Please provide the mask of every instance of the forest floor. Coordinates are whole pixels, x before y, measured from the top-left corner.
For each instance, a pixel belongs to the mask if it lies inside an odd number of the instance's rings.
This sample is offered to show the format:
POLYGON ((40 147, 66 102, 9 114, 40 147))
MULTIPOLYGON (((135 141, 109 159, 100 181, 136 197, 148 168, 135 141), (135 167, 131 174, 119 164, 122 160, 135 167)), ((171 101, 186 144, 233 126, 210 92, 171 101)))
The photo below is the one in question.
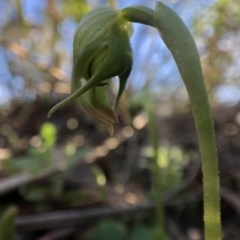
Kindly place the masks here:
MULTIPOLYGON (((131 124, 131 117, 120 113, 120 124, 116 126, 114 136, 110 138, 105 130, 95 124, 93 120, 86 116, 73 105, 58 112, 49 120, 45 117, 50 107, 41 99, 31 104, 17 107, 9 113, 0 115, 0 161, 1 165, 0 180, 0 206, 1 212, 11 205, 16 205, 19 211, 15 220, 16 232, 16 239, 32 240, 77 239, 87 240, 94 239, 110 239, 101 235, 104 228, 110 234, 122 233, 123 239, 137 239, 130 236, 150 233, 154 224, 156 204, 152 189, 153 177, 151 170, 151 146, 146 126, 137 131, 131 124), (43 146, 39 130, 46 121, 51 121, 57 129, 57 140, 50 154, 43 146), (11 155, 11 160, 4 160, 11 155), (117 230, 111 232, 109 228, 117 230)), ((202 220, 202 185, 201 164, 194 124, 191 114, 187 112, 159 118, 159 135, 161 140, 160 155, 163 171, 164 194, 163 199, 165 209, 166 229, 171 239, 182 240, 201 240, 203 227, 202 220)), ((219 165, 221 181, 221 197, 224 240, 234 240, 240 239, 240 123, 240 104, 232 106, 218 107, 213 112, 214 116, 219 159, 219 165)))

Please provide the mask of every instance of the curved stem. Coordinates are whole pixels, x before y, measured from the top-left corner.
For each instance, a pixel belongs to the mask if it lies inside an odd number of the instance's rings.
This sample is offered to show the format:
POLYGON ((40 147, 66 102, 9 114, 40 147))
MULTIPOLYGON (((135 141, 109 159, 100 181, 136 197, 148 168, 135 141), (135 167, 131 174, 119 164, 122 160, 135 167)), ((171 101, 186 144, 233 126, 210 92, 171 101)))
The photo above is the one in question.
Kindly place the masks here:
POLYGON ((194 39, 182 20, 175 12, 160 2, 156 2, 155 13, 146 7, 134 6, 122 10, 122 14, 128 21, 137 22, 152 26, 156 26, 163 40, 173 56, 188 92, 197 131, 202 158, 203 183, 204 201, 204 212, 205 240, 221 240, 221 234, 220 203, 219 185, 218 160, 216 148, 214 125, 206 91, 201 66, 200 59, 194 39))
POLYGON ((219 186, 218 160, 216 148, 215 135, 214 126, 204 82, 199 55, 194 40, 189 31, 179 16, 171 9, 159 2, 156 4, 155 17, 156 25, 160 33, 162 38, 172 54, 178 67, 180 73, 187 89, 191 105, 197 131, 202 158, 203 182, 204 200, 204 210, 205 240, 217 240, 221 239, 220 201, 219 186))

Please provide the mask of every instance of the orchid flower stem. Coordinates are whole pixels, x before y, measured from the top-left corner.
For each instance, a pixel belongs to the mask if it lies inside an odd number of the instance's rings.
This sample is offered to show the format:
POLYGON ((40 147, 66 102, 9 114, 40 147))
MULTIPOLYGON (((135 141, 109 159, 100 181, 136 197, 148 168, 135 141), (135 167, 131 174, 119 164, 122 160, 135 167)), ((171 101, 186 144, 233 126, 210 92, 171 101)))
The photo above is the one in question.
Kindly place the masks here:
POLYGON ((158 239, 160 238, 165 240, 167 239, 167 235, 165 231, 166 228, 165 223, 165 215, 163 199, 163 187, 164 189, 163 181, 164 169, 159 165, 158 161, 160 157, 159 150, 159 131, 155 112, 155 105, 149 89, 149 82, 147 82, 143 90, 144 95, 142 96, 147 100, 143 101, 140 97, 140 103, 142 104, 148 115, 148 122, 147 126, 149 135, 150 136, 153 153, 151 165, 150 164, 153 176, 153 190, 156 203, 156 225, 155 223, 156 229, 155 234, 156 234, 155 238, 158 239))
MULTIPOLYGON (((152 143, 153 151, 153 160, 152 164, 153 178, 153 184, 154 192, 156 200, 156 210, 157 214, 156 218, 157 222, 157 228, 159 232, 160 236, 164 237, 165 240, 166 236, 165 229, 166 229, 165 222, 165 217, 163 199, 163 169, 158 165, 159 153, 159 149, 158 130, 154 108, 153 101, 152 102, 152 107, 147 108, 149 120, 148 125, 148 131, 149 131, 152 143)), ((149 98, 150 100, 150 95, 149 98)))
POLYGON ((189 96, 198 136, 200 149, 202 157, 203 185, 204 199, 204 232, 205 240, 221 240, 221 234, 220 203, 219 185, 218 160, 216 148, 214 125, 203 77, 200 59, 195 42, 188 29, 181 19, 172 9, 157 1, 155 11, 153 14, 150 9, 138 6, 129 7, 122 10, 124 16, 128 21, 137 22, 156 27, 158 30, 164 42, 172 54, 184 82, 189 96))
POLYGON ((221 239, 220 203, 219 184, 218 161, 216 147, 214 125, 203 77, 201 66, 200 59, 195 42, 188 29, 178 15, 171 9, 159 2, 156 4, 155 17, 156 26, 158 29, 163 40, 173 56, 188 92, 199 140, 200 149, 202 157, 203 182, 204 202, 204 212, 205 240, 217 240, 221 239))

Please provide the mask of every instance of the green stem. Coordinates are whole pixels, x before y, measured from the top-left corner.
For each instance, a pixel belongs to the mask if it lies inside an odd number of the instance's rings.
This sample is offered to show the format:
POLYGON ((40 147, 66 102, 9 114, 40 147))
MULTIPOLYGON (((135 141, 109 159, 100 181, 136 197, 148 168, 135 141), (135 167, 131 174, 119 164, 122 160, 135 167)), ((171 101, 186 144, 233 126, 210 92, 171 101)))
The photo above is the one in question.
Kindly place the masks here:
POLYGON ((126 8, 122 10, 123 16, 129 21, 138 22, 152 26, 156 26, 163 40, 173 56, 188 92, 197 131, 202 159, 203 182, 204 202, 204 214, 205 240, 221 240, 221 234, 220 202, 219 185, 218 160, 217 155, 215 137, 214 125, 206 91, 201 66, 200 59, 194 39, 182 20, 175 12, 160 2, 157 2, 154 14, 148 8, 136 6, 126 8))
POLYGON ((0 228, 0 239, 3 240, 9 240, 13 239, 15 230, 14 220, 18 212, 18 210, 15 206, 11 206, 7 208, 1 217, 0 228))
POLYGON ((172 10, 161 3, 157 3, 155 13, 155 17, 156 25, 165 43, 171 52, 177 65, 188 92, 199 140, 199 142, 202 158, 203 181, 204 201, 204 210, 205 240, 217 240, 221 239, 220 203, 218 165, 218 161, 216 147, 214 126, 204 82, 199 55, 194 40, 189 31, 179 16, 172 10))
POLYGON ((165 218, 163 200, 163 195, 162 170, 160 166, 158 165, 159 151, 159 137, 158 135, 159 131, 158 129, 156 120, 155 115, 154 103, 150 95, 149 89, 146 89, 146 95, 145 95, 147 100, 144 104, 144 106, 148 113, 149 120, 148 125, 148 129, 152 143, 153 151, 153 163, 151 164, 152 168, 153 176, 153 187, 156 201, 157 211, 156 220, 157 218, 157 226, 159 230, 159 236, 161 236, 165 239, 166 238, 165 227, 165 218))

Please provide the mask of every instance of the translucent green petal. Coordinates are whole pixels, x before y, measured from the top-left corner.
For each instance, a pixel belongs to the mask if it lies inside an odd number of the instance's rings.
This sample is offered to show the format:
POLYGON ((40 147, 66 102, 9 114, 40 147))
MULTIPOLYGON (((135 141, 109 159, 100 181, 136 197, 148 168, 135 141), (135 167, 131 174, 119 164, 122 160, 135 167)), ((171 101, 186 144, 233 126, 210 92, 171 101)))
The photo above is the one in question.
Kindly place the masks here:
POLYGON ((91 104, 90 100, 89 91, 88 91, 80 97, 79 96, 78 101, 85 111, 97 120, 101 122, 102 123, 108 123, 110 124, 115 123, 114 121, 109 118, 96 108, 91 104))
POLYGON ((115 112, 112 108, 107 97, 107 86, 96 86, 98 87, 94 87, 89 90, 90 98, 90 103, 103 114, 113 121, 113 123, 118 123, 118 118, 115 112))
POLYGON ((72 74, 72 92, 74 92, 78 89, 81 87, 79 80, 83 77, 85 71, 89 71, 88 69, 90 64, 97 55, 104 49, 106 50, 107 48, 108 42, 106 37, 104 38, 99 40, 91 43, 81 50, 78 57, 77 57, 73 67, 72 74))
POLYGON ((125 60, 129 59, 129 56, 132 56, 131 48, 129 43, 128 34, 126 29, 123 24, 118 23, 114 24, 110 32, 108 49, 107 54, 103 62, 94 73, 93 75, 82 88, 79 89, 67 98, 53 107, 50 111, 48 115, 49 117, 55 111, 60 108, 64 106, 77 98, 87 91, 101 82, 105 80, 119 75, 127 68, 132 69, 132 62, 125 60))
POLYGON ((131 72, 132 66, 132 55, 129 55, 128 59, 126 56, 126 59, 127 65, 125 69, 119 76, 119 89, 116 100, 114 104, 114 108, 116 108, 122 94, 125 89, 128 78, 131 72))
POLYGON ((87 92, 78 98, 78 101, 81 107, 89 114, 95 119, 103 125, 108 130, 110 135, 112 136, 114 131, 113 128, 112 124, 115 123, 109 118, 92 105, 89 100, 89 91, 87 92))

